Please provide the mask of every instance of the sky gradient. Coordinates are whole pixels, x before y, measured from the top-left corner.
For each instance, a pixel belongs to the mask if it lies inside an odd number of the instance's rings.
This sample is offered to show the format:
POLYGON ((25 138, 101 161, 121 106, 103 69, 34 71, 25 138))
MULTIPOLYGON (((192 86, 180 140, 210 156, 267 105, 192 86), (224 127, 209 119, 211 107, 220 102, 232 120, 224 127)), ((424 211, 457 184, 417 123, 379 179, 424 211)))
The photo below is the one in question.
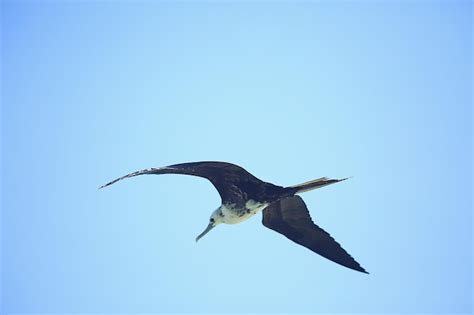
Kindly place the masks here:
POLYGON ((98 2, 42 3, 1 2, 2 148, 1 296, 3 313, 269 312, 440 313, 470 313, 472 309, 472 10, 471 1, 309 2, 156 2, 98 2), (281 185, 291 185, 324 176, 353 179, 302 195, 316 223, 330 233, 371 275, 366 275, 339 266, 263 227, 259 215, 235 227, 220 225, 196 244, 194 238, 202 231, 221 200, 211 184, 199 178, 167 175, 132 178, 100 191, 96 188, 112 179, 138 169, 199 160, 218 160, 238 163, 261 179, 281 185))

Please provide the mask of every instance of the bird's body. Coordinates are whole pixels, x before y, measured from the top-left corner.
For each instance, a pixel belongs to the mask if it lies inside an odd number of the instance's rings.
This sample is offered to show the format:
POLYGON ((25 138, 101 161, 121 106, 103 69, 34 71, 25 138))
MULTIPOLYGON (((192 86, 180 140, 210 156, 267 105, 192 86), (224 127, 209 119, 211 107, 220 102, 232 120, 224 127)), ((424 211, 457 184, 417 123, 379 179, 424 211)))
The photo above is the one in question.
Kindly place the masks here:
POLYGON ((221 204, 211 215, 208 226, 195 240, 198 240, 218 224, 235 224, 240 223, 263 211, 263 225, 284 235, 291 240, 335 262, 352 269, 367 273, 330 235, 313 223, 305 204, 297 194, 345 180, 329 179, 324 177, 301 184, 287 187, 278 186, 258 179, 241 167, 230 163, 222 162, 194 162, 190 163, 177 164, 159 168, 149 168, 123 176, 100 187, 103 188, 125 178, 148 174, 178 174, 198 176, 208 179, 216 188, 222 199, 221 204))
POLYGON ((218 214, 222 219, 222 223, 229 224, 235 224, 240 223, 246 220, 260 212, 271 203, 269 202, 258 202, 251 199, 246 202, 244 207, 239 207, 235 204, 222 204, 218 209, 218 214))

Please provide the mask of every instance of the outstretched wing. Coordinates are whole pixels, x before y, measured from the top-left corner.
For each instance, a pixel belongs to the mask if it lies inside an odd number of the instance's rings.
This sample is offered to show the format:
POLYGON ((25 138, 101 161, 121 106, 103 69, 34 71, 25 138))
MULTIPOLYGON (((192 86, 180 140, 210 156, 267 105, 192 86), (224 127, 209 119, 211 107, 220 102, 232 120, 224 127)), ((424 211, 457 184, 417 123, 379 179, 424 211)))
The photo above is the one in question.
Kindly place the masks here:
POLYGON ((291 240, 334 262, 351 269, 362 272, 369 273, 349 254, 326 232, 315 224, 313 222, 309 214, 307 207, 301 197, 297 196, 282 199, 271 204, 263 210, 263 225, 282 234, 291 240))
POLYGON ((206 178, 213 184, 219 193, 223 202, 230 203, 242 203, 249 199, 255 199, 254 195, 263 195, 266 191, 277 190, 282 187, 263 182, 254 176, 241 167, 234 164, 223 162, 194 162, 190 163, 177 164, 159 168, 150 168, 131 173, 116 179, 100 187, 103 188, 115 183, 123 179, 140 175, 176 174, 180 174, 196 176, 206 178))

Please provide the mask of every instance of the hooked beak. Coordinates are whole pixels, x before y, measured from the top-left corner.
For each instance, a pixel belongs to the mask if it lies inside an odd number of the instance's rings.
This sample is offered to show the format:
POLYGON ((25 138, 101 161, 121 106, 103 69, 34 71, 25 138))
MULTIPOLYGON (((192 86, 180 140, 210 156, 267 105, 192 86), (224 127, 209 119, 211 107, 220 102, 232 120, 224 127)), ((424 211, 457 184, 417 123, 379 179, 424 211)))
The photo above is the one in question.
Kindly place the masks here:
POLYGON ((209 224, 203 232, 196 237, 196 242, 205 235, 216 226, 215 224, 211 223, 209 223, 209 224))

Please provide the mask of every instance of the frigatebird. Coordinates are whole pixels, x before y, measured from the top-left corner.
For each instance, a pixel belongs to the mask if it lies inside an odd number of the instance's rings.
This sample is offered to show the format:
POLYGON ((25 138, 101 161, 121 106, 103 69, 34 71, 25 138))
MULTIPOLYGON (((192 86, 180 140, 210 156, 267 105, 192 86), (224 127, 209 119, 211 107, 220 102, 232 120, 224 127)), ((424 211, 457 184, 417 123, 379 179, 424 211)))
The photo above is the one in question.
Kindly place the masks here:
POLYGON ((246 220, 259 212, 263 210, 263 226, 282 234, 289 239, 334 262, 351 269, 365 273, 369 273, 332 238, 329 234, 314 223, 304 202, 298 194, 342 181, 348 179, 331 179, 323 177, 297 185, 285 187, 276 185, 260 180, 238 165, 224 162, 204 161, 178 164, 157 168, 149 168, 131 173, 116 179, 100 187, 100 189, 115 183, 123 179, 140 175, 179 174, 196 176, 208 179, 218 191, 222 200, 221 205, 211 214, 208 225, 204 231, 196 237, 196 242, 216 226, 222 223, 229 224, 236 224, 246 220))

